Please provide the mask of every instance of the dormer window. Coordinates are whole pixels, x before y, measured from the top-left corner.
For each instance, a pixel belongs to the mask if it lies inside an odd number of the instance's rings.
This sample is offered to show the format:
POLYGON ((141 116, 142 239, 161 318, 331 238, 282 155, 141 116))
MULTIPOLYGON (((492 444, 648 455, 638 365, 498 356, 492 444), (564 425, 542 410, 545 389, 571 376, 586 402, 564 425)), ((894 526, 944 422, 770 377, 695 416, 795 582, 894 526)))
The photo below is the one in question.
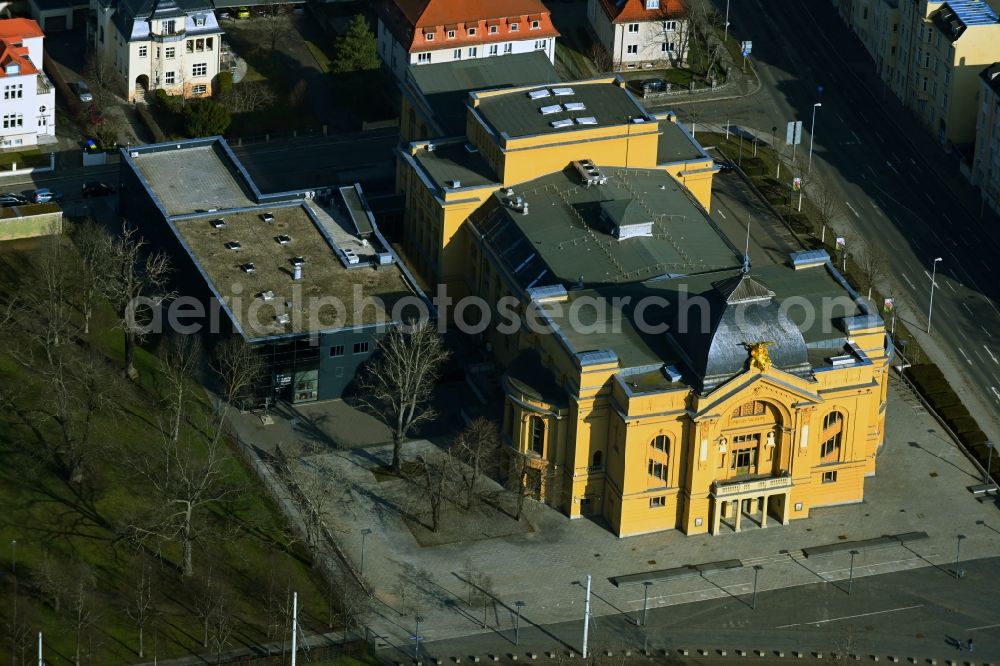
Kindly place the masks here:
POLYGON ((434 33, 428 32, 429 33, 425 33, 425 40, 428 41, 433 41, 434 39, 434 33))
POLYGON ((536 20, 532 20, 530 24, 530 28, 531 30, 535 30, 540 28, 540 21, 536 20))
POLYGON ((646 0, 646 10, 656 10, 660 8, 660 0, 646 0))
POLYGON ((477 34, 477 28, 475 27, 469 27, 468 30, 468 35, 473 36, 477 34))
POLYGON ((490 26, 489 27, 489 34, 497 34, 498 32, 498 26, 494 25, 490 26))
POLYGON ((5 73, 8 75, 16 75, 20 74, 20 68, 19 64, 13 63, 9 63, 5 68, 5 73))
POLYGON ((204 26, 206 23, 206 17, 203 15, 195 15, 193 21, 195 26, 204 26))
POLYGON ((517 32, 519 29, 519 24, 516 22, 510 24, 509 28, 510 32, 517 32))
POLYGON ((454 30, 450 30, 448 31, 447 32, 447 38, 450 39, 454 39, 456 34, 454 30))

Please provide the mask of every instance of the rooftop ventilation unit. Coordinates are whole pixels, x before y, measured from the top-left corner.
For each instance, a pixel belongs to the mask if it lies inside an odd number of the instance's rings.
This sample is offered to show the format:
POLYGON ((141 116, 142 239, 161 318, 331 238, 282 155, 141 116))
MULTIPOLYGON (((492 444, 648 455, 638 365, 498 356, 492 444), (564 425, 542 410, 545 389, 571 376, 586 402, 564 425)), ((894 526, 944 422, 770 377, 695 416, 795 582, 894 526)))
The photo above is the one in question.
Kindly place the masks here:
POLYGON ((474 145, 470 143, 466 143, 464 147, 467 152, 471 154, 479 153, 479 149, 474 145))
POLYGON ((653 221, 619 225, 614 228, 613 233, 614 237, 620 241, 626 240, 631 238, 644 237, 652 237, 653 233, 653 221))
POLYGON ((291 258, 291 262, 293 266, 296 266, 301 265, 305 262, 304 257, 300 256, 296 256, 291 258))
POLYGON ((268 302, 273 300, 275 296, 274 292, 270 290, 264 291, 259 294, 260 297, 263 301, 268 302))
POLYGON ((576 123, 579 125, 597 125, 597 118, 590 116, 586 117, 580 117, 576 118, 576 123))
POLYGON ((225 220, 221 218, 213 219, 210 223, 212 227, 216 229, 220 229, 224 228, 227 224, 225 220))
POLYGON ((446 186, 452 189, 459 189, 462 185, 460 180, 455 179, 446 181, 446 186))
POLYGON ((528 203, 523 196, 508 198, 508 204, 511 209, 521 212, 524 216, 528 214, 528 203))
POLYGON ((240 268, 243 272, 248 273, 254 273, 256 269, 255 270, 255 266, 252 262, 248 262, 241 265, 240 268))
POLYGON ((575 122, 571 119, 567 118, 565 119, 561 119, 550 122, 550 125, 554 128, 558 129, 572 126, 575 122))
POLYGON ((583 184, 587 187, 594 185, 602 185, 606 184, 608 179, 594 163, 590 159, 573 161, 573 165, 582 178, 583 184))
POLYGON ((274 238, 278 244, 284 246, 288 244, 291 240, 290 236, 286 235, 279 235, 274 238))
POLYGON ((391 253, 387 252, 377 253, 377 261, 379 265, 391 265, 393 262, 393 257, 391 253))
POLYGON ((230 241, 225 244, 225 247, 230 250, 240 250, 242 247, 241 242, 233 240, 235 241, 230 241))
POLYGON ((431 143, 427 143, 426 146, 426 150, 429 152, 434 152, 436 148, 435 144, 431 143))
POLYGON ((550 96, 549 90, 545 89, 539 89, 528 92, 529 99, 535 100, 545 98, 550 96))
POLYGON ((552 89, 552 93, 556 96, 569 96, 574 94, 573 88, 569 87, 557 87, 552 89))
POLYGON ((300 281, 302 278, 302 266, 303 265, 299 264, 294 265, 292 280, 296 281, 300 281))
POLYGON ((585 104, 581 102, 568 102, 564 104, 564 108, 568 111, 582 111, 586 110, 585 104))
POLYGON ((261 220, 266 223, 271 223, 275 221, 275 216, 271 213, 263 213, 260 217, 261 220))
POLYGON ((276 323, 283 326, 288 326, 291 322, 291 317, 287 314, 280 314, 275 317, 276 323))
POLYGON ((558 104, 553 105, 549 105, 540 107, 540 111, 542 115, 549 115, 561 112, 563 109, 562 105, 558 104))
POLYGON ((681 380, 682 376, 675 366, 671 365, 665 365, 662 369, 664 375, 668 381, 673 382, 677 382, 681 380))

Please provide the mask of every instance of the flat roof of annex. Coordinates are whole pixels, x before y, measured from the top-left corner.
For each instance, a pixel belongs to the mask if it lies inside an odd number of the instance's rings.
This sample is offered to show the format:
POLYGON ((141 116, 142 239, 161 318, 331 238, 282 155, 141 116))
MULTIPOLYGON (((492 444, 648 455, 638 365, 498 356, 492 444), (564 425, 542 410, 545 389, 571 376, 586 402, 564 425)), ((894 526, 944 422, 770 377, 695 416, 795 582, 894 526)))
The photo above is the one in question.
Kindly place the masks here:
POLYGON ((625 86, 625 81, 618 76, 555 84, 537 85, 470 93, 471 112, 490 133, 504 141, 534 136, 571 133, 582 135, 611 127, 618 127, 634 124, 649 123, 655 127, 657 121, 647 113, 625 86))

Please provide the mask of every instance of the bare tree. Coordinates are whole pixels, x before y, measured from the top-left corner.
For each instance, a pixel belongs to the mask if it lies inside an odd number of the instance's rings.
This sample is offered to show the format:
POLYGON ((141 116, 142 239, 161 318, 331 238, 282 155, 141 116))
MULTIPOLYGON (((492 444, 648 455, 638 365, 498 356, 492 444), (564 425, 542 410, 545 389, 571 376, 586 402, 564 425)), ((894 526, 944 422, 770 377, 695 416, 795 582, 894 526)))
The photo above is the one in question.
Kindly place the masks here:
POLYGON ((61 611, 63 599, 70 585, 69 576, 64 562, 54 560, 49 553, 45 550, 41 563, 36 571, 38 588, 48 600, 53 609, 58 615, 61 611))
POLYGON ((608 50, 598 39, 594 38, 591 42, 588 53, 592 62, 599 73, 604 73, 612 71, 614 67, 614 62, 611 54, 608 50))
POLYGON ((515 452, 510 455, 505 483, 506 488, 514 500, 514 520, 519 521, 523 512, 524 500, 531 489, 529 485, 529 467, 525 456, 515 452))
POLYGON ((102 275, 101 291, 113 307, 124 336, 124 368, 126 376, 135 379, 139 376, 134 366, 134 354, 136 345, 144 339, 149 332, 149 326, 163 301, 173 296, 167 289, 169 275, 171 271, 169 259, 165 253, 148 251, 147 242, 125 221, 120 238, 108 238, 107 253, 108 271, 102 275))
POLYGON ((70 236, 74 243, 80 258, 80 263, 77 278, 77 290, 80 306, 83 316, 83 334, 88 335, 96 301, 100 293, 101 276, 107 265, 105 256, 108 246, 108 234, 93 220, 89 218, 82 222, 74 224, 70 227, 70 236))
POLYGON ((437 532, 440 526, 442 509, 446 497, 449 493, 452 473, 449 457, 441 455, 429 461, 423 456, 418 456, 417 461, 420 467, 421 481, 422 490, 425 498, 428 502, 430 511, 431 528, 433 532, 437 532))
POLYGON ((203 633, 202 648, 208 648, 209 642, 210 625, 220 594, 213 580, 211 567, 209 567, 208 572, 204 579, 196 581, 196 592, 193 602, 193 606, 196 616, 202 621, 203 633))
POLYGON ((485 417, 479 417, 471 422, 455 439, 450 448, 451 455, 464 464, 461 470, 466 509, 471 508, 474 502, 477 482, 483 474, 496 473, 501 440, 499 433, 494 423, 485 417))
POLYGON ((408 326, 395 326, 379 342, 379 351, 366 365, 359 381, 363 403, 367 405, 370 411, 388 425, 392 433, 393 443, 392 471, 398 475, 401 471, 401 451, 403 442, 417 425, 434 417, 435 412, 429 404, 433 389, 443 364, 448 357, 441 338, 429 321, 408 326))
POLYGON ((81 666, 81 652, 87 632, 96 619, 93 604, 93 594, 96 584, 92 571, 84 564, 80 564, 75 573, 70 593, 69 604, 70 623, 75 635, 75 645, 74 660, 75 666, 81 666))
POLYGON ((90 80, 95 106, 100 109, 109 108, 119 78, 113 66, 102 54, 101 49, 93 49, 87 57, 84 71, 86 78, 90 80))
POLYGON ((354 577, 344 572, 338 580, 337 590, 339 606, 339 619, 344 632, 354 631, 359 625, 361 616, 362 618, 369 607, 370 599, 369 595, 354 577))
POLYGON ((862 288, 867 290, 867 298, 871 300, 873 287, 883 276, 888 264, 888 259, 884 251, 879 246, 867 245, 859 252, 854 252, 854 260, 859 270, 862 288))
POLYGON ((802 188, 807 188, 810 198, 820 215, 824 225, 833 229, 838 225, 845 213, 844 201, 818 179, 811 182, 806 181, 802 188))
POLYGON ((228 600, 224 591, 220 589, 212 609, 210 619, 210 642, 216 656, 216 664, 222 664, 222 652, 230 643, 230 638, 234 629, 233 617, 228 605, 228 600))
POLYGON ((133 596, 130 603, 125 609, 125 613, 136 626, 138 633, 138 658, 144 658, 144 631, 154 611, 152 588, 152 577, 146 561, 142 560, 136 573, 134 581, 133 596))
POLYGON ((265 82, 259 81, 235 83, 231 90, 221 100, 231 113, 246 113, 270 107, 274 102, 276 98, 274 91, 265 82))
POLYGON ((262 375, 264 368, 260 357, 254 349, 240 336, 232 336, 218 346, 212 366, 222 382, 227 406, 231 406, 238 401, 246 399, 252 386, 262 375))
POLYGON ((202 346, 200 338, 195 335, 176 333, 165 338, 161 345, 160 355, 161 361, 160 370, 164 380, 163 394, 169 416, 169 438, 175 447, 180 437, 181 427, 190 389, 202 362, 202 346))
POLYGON ((204 536, 211 533, 210 523, 213 509, 234 498, 239 490, 230 483, 230 460, 220 440, 222 432, 221 425, 207 443, 191 444, 183 438, 175 443, 164 437, 158 449, 143 452, 142 456, 128 462, 134 474, 144 481, 152 496, 154 507, 148 516, 140 517, 128 526, 131 537, 139 544, 151 539, 177 543, 181 547, 183 577, 191 577, 194 573, 194 546, 204 536))
POLYGON ((75 258, 62 235, 48 235, 41 240, 42 249, 33 263, 33 279, 29 288, 23 291, 23 306, 20 310, 22 329, 29 332, 33 348, 28 351, 29 358, 35 347, 42 349, 50 366, 54 363, 54 355, 60 346, 71 341, 77 330, 72 303, 72 294, 76 283, 75 258))
POLYGON ((483 573, 477 580, 477 587, 483 603, 483 622, 482 626, 484 629, 488 628, 488 611, 492 606, 495 610, 496 603, 496 599, 493 581, 491 577, 483 573))

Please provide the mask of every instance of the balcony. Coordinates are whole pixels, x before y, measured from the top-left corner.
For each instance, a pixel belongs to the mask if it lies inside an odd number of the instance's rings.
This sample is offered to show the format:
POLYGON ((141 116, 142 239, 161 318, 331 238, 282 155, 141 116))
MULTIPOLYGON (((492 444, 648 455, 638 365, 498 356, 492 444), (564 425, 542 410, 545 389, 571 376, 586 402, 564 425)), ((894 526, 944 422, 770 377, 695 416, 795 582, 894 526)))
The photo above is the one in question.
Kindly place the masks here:
POLYGON ((164 43, 175 42, 183 40, 186 35, 186 30, 182 27, 181 29, 168 32, 163 32, 159 33, 150 31, 150 36, 154 41, 164 43))
POLYGON ((717 481, 713 483, 713 495, 718 498, 748 494, 767 494, 791 488, 793 479, 787 475, 781 476, 771 476, 736 479, 728 481, 717 481))

